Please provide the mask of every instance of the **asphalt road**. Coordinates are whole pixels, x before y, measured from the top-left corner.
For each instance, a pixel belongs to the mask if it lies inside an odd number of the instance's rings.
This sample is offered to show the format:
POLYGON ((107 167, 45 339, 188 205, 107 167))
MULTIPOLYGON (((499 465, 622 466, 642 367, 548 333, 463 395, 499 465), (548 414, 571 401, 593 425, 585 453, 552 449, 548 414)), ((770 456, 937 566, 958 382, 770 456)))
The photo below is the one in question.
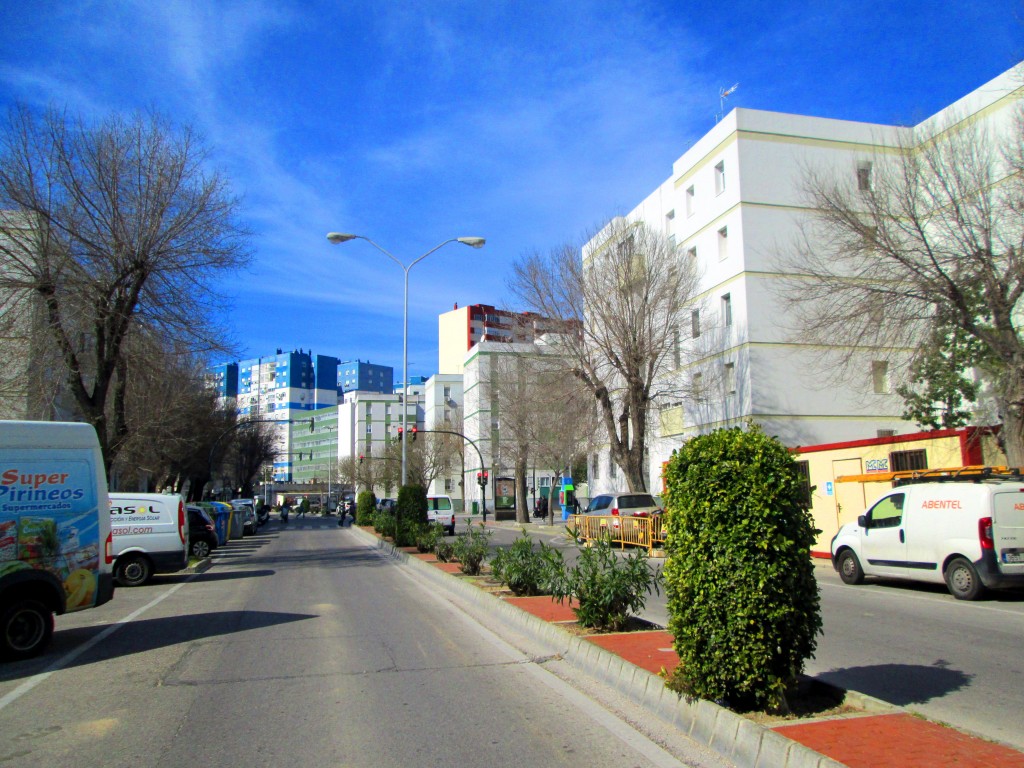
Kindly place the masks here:
MULTIPOLYGON (((815 658, 808 661, 806 671, 825 680, 907 708, 929 717, 1024 750, 1024 727, 1020 726, 1024 705, 1024 592, 997 592, 980 602, 957 601, 942 586, 872 581, 856 587, 843 584, 827 560, 816 562, 824 628, 815 658)), ((532 528, 530 534, 562 549, 570 559, 575 548, 557 524, 554 528, 532 528)), ((650 596, 643 617, 662 626, 668 625, 667 598, 663 593, 650 596)), ((495 530, 493 545, 508 545, 520 533, 513 527, 495 530)))
POLYGON ((145 587, 119 590, 110 605, 59 618, 53 648, 38 660, 0 666, 0 765, 83 767, 290 766, 577 766, 599 767, 696 765, 721 766, 718 758, 670 733, 654 741, 639 712, 616 708, 614 695, 591 683, 573 681, 564 662, 532 655, 528 639, 496 634, 470 619, 451 602, 414 579, 410 572, 363 545, 332 518, 293 519, 287 528, 274 521, 258 534, 219 550, 213 568, 200 575, 161 577, 145 587))

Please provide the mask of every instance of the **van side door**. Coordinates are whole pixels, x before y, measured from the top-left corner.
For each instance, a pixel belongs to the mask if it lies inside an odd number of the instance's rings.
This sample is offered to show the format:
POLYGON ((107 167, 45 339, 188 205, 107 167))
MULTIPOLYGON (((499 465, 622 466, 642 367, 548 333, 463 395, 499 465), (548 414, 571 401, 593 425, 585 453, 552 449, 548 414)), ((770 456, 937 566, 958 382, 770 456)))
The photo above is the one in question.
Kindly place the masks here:
POLYGON ((874 504, 865 515, 862 537, 862 550, 867 572, 880 575, 904 576, 906 568, 906 545, 903 524, 903 513, 906 496, 906 492, 896 492, 883 497, 874 504))

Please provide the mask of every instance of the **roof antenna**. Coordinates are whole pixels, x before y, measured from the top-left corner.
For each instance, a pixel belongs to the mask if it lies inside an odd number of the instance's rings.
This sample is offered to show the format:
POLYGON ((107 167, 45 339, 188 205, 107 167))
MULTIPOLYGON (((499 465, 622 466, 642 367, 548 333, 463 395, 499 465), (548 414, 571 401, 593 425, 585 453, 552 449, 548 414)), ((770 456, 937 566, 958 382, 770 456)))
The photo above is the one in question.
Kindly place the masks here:
POLYGON ((716 123, 720 121, 724 116, 724 103, 727 97, 733 94, 738 89, 739 83, 735 83, 733 86, 727 89, 722 87, 720 90, 720 111, 716 118, 716 123))

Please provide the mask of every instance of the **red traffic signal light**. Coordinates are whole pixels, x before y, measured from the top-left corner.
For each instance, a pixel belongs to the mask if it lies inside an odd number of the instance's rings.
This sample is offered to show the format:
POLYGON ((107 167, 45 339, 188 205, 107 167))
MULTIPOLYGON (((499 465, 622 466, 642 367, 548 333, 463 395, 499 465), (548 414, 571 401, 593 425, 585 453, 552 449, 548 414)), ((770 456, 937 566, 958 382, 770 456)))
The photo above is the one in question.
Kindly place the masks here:
POLYGON ((363 455, 359 455, 359 463, 362 464, 364 459, 364 457, 363 455))
POLYGON ((404 431, 402 427, 398 427, 397 432, 397 437, 398 441, 402 441, 403 437, 403 431, 404 431))
POLYGON ((417 437, 418 431, 418 427, 414 426, 411 428, 412 441, 415 442, 417 437))

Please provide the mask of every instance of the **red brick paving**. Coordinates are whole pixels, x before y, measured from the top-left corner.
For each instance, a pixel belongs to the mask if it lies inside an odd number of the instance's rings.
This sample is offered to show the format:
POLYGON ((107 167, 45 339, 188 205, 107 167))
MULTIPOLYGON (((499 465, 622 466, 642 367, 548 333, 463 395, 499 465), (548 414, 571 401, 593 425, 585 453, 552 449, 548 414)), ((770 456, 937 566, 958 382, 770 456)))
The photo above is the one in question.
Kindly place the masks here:
POLYGON ((585 639, 601 647, 654 674, 660 674, 663 669, 669 673, 679 664, 679 659, 673 648, 673 637, 669 632, 659 630, 595 635, 587 636, 585 639))
POLYGON ((552 622, 575 621, 576 617, 572 607, 578 607, 577 601, 559 603, 550 596, 536 596, 532 597, 509 597, 504 599, 523 610, 536 616, 543 620, 552 622))
POLYGON ((914 716, 903 713, 830 720, 814 723, 777 726, 773 730, 853 768, 933 768, 937 766, 1020 768, 1024 767, 1024 753, 980 739, 914 716))
POLYGON ((460 573, 460 564, 451 562, 443 563, 435 560, 431 560, 430 564, 448 573, 460 573))

